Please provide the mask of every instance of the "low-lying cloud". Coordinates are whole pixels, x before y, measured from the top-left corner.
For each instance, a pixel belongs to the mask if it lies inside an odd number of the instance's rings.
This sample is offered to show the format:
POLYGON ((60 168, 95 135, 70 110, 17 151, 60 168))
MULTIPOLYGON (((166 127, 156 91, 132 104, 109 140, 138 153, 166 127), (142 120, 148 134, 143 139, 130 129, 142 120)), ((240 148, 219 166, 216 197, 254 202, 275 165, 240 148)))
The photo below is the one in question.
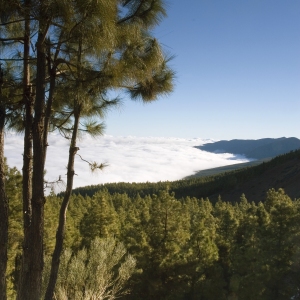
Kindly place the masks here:
MULTIPOLYGON (((246 158, 227 153, 219 154, 211 153, 194 148, 195 147, 212 141, 198 138, 191 139, 152 137, 136 137, 132 136, 120 137, 106 135, 95 139, 85 135, 79 142, 78 140, 79 154, 86 160, 91 162, 95 161, 99 163, 106 163, 109 165, 103 171, 91 172, 87 163, 81 160, 79 156, 76 156, 75 165, 75 170, 74 187, 111 182, 145 182, 170 181, 177 180, 201 170, 249 161, 246 158)), ((45 179, 51 182, 57 180, 60 176, 66 182, 66 170, 68 155, 68 141, 59 135, 55 134, 49 136, 49 145, 47 151, 46 173, 45 179)), ((7 158, 9 166, 16 166, 20 171, 22 167, 23 137, 19 135, 8 133, 5 138, 5 155, 7 158)))

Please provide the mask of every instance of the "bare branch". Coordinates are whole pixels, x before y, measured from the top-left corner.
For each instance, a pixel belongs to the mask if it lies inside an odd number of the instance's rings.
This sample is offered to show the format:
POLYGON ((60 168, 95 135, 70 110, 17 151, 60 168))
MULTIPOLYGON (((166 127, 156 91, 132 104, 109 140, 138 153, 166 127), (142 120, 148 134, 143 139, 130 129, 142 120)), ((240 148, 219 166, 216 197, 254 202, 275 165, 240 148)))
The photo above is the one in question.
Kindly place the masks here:
POLYGON ((14 38, 0 38, 0 41, 4 42, 11 41, 24 41, 24 37, 16 37, 14 38))
MULTIPOLYGON (((0 61, 23 61, 24 59, 25 58, 15 59, 10 59, 6 58, 2 59, 0 57, 0 61)), ((27 60, 31 61, 35 61, 36 59, 35 58, 29 59, 31 58, 27 59, 27 60)))
MULTIPOLYGON (((21 20, 16 20, 8 22, 2 23, 1 22, 0 26, 4 26, 15 23, 23 22, 26 20, 24 19, 19 19, 21 20)), ((31 21, 32 21, 36 19, 32 18, 30 19, 28 20, 31 21)))

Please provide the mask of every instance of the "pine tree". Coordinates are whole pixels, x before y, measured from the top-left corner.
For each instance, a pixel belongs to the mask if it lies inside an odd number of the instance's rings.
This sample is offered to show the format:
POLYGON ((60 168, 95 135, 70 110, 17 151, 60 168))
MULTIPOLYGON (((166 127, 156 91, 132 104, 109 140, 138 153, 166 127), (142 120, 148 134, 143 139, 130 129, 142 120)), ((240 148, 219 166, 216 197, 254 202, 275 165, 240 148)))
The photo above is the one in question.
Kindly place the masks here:
POLYGON ((262 245, 264 253, 264 262, 268 267, 265 293, 266 298, 280 299, 289 299, 298 293, 297 279, 297 275, 292 271, 298 263, 294 259, 297 252, 297 248, 294 244, 299 231, 299 227, 297 221, 297 214, 296 207, 293 202, 285 193, 283 189, 279 189, 278 192, 272 189, 268 191, 265 206, 270 218, 269 226, 266 229, 266 238, 262 241, 262 245))
POLYGON ((149 258, 147 263, 144 267, 144 275, 150 283, 145 289, 144 291, 148 296, 149 299, 158 297, 162 297, 167 294, 171 289, 175 288, 177 280, 175 262, 180 263, 182 251, 189 237, 189 221, 188 216, 183 214, 181 202, 175 199, 174 193, 170 193, 167 191, 161 191, 157 196, 153 195, 152 200, 152 204, 150 208, 150 219, 147 225, 146 232, 148 236, 149 244, 149 258))
MULTIPOLYGON (((139 98, 145 101, 155 100, 159 95, 169 93, 172 89, 173 72, 167 66, 168 61, 156 39, 152 37, 150 31, 166 14, 161 0, 97 1, 47 1, 43 0, 35 1, 28 0, 22 1, 12 0, 8 6, 6 1, 1 1, 1 17, 8 16, 1 28, 7 29, 10 25, 18 28, 20 35, 1 38, 1 42, 12 42, 14 51, 20 54, 18 58, 23 70, 23 102, 25 110, 24 125, 23 205, 24 225, 24 241, 23 258, 18 295, 19 300, 33 300, 41 298, 41 276, 43 268, 44 212, 44 170, 47 151, 47 136, 51 126, 60 128, 61 132, 65 132, 64 124, 74 121, 73 131, 72 154, 69 161, 69 191, 72 186, 72 161, 76 152, 76 137, 80 115, 84 116, 81 106, 87 97, 104 96, 107 90, 119 88, 127 90, 132 98, 139 98), (66 112, 62 110, 54 112, 55 104, 63 98, 59 93, 59 87, 71 87, 72 80, 77 97, 72 110, 66 112), (59 123, 59 114, 62 122, 59 123), (34 71, 33 77, 30 69, 34 71)), ((90 122, 86 128, 94 130, 101 127, 90 122)), ((67 207, 66 203, 62 211, 67 207)))
POLYGON ((262 261, 261 256, 260 240, 258 232, 259 230, 259 226, 257 214, 257 206, 253 203, 248 203, 245 195, 242 195, 240 203, 235 207, 239 216, 239 225, 236 232, 235 240, 233 244, 232 254, 233 258, 232 267, 234 274, 231 281, 236 295, 240 298, 249 300, 255 298, 258 300, 264 288, 263 276, 261 270, 262 261))
POLYGON ((206 280, 206 272, 218 259, 218 249, 216 243, 216 221, 213 215, 213 207, 208 199, 204 200, 205 199, 198 200, 194 198, 192 199, 187 199, 186 205, 190 215, 191 228, 190 229, 190 238, 187 247, 185 256, 187 263, 187 269, 186 273, 190 277, 188 283, 189 288, 186 293, 192 300, 198 295, 203 293, 204 285, 204 280, 206 280))
POLYGON ((96 193, 92 199, 91 204, 85 215, 81 221, 80 226, 80 231, 83 238, 82 243, 83 246, 88 247, 92 241, 97 237, 103 238, 110 237, 114 237, 118 236, 118 219, 115 211, 113 206, 111 206, 106 196, 101 193, 96 193))
POLYGON ((221 199, 215 204, 214 215, 218 219, 217 226, 217 232, 216 243, 218 247, 218 255, 219 253, 218 265, 220 268, 219 272, 222 274, 224 282, 224 290, 223 294, 227 296, 234 296, 236 291, 233 287, 232 281, 234 273, 232 269, 232 263, 233 259, 232 252, 232 248, 234 244, 234 240, 239 223, 238 216, 231 203, 226 203, 221 201, 221 199))

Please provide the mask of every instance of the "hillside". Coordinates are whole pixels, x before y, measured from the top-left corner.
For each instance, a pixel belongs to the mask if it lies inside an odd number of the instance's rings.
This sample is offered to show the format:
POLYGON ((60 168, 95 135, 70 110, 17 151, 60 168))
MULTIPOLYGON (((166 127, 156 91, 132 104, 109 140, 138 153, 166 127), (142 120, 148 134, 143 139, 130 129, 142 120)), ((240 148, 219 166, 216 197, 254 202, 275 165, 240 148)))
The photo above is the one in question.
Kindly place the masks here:
POLYGON ((283 137, 282 138, 274 139, 269 138, 254 140, 239 140, 237 139, 228 141, 224 140, 212 143, 205 144, 201 146, 196 146, 198 149, 210 152, 219 153, 229 153, 243 155, 247 157, 247 158, 258 159, 272 158, 279 155, 295 150, 300 149, 300 140, 294 137, 287 138, 283 137))
MULTIPOLYGON (((243 192, 249 201, 253 201, 257 203, 259 201, 264 201, 267 191, 271 188, 280 189, 278 188, 283 188, 288 195, 293 199, 296 198, 300 198, 300 157, 296 158, 292 158, 277 165, 272 166, 268 167, 259 174, 241 182, 236 184, 235 186, 227 190, 220 191, 219 193, 215 193, 209 196, 211 201, 216 201, 218 196, 220 195, 223 201, 238 201, 238 200, 243 192)), ((267 163, 263 163, 264 166, 267 163)), ((237 175, 240 173, 236 173, 237 175)))
POLYGON ((244 193, 249 201, 259 202, 264 200, 267 190, 271 188, 284 188, 286 192, 292 199, 296 198, 300 198, 300 150, 296 150, 284 155, 281 155, 271 160, 255 166, 211 176, 180 180, 172 182, 144 183, 114 183, 99 185, 88 186, 75 189, 73 193, 78 194, 91 196, 100 190, 106 189, 111 193, 126 193, 131 197, 138 194, 141 196, 156 194, 163 189, 168 189, 174 192, 177 199, 188 196, 199 198, 204 198, 208 197, 214 203, 220 194, 223 200, 233 202, 239 201, 240 196, 244 193))
POLYGON ((225 166, 207 169, 199 171, 192 175, 186 177, 183 179, 188 179, 200 177, 214 176, 223 173, 233 171, 240 169, 256 166, 265 162, 269 161, 271 159, 262 159, 260 160, 254 160, 249 162, 243 163, 234 164, 225 166))

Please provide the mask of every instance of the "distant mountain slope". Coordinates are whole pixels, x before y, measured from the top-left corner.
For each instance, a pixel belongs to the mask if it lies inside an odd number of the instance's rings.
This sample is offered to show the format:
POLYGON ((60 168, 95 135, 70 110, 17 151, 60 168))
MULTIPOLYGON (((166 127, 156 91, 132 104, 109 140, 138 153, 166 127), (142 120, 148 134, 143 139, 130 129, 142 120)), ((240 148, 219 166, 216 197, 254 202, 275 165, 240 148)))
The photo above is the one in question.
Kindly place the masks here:
POLYGON ((176 194, 183 195, 183 194, 200 198, 208 197, 212 202, 216 202, 220 195, 223 201, 235 202, 239 201, 241 195, 245 194, 248 201, 253 201, 257 203, 265 200, 267 191, 272 188, 283 188, 288 195, 293 199, 300 199, 300 150, 296 150, 283 155, 278 156, 270 160, 255 166, 244 168, 222 173, 213 176, 203 177, 194 177, 186 181, 186 186, 182 185, 180 189, 174 191, 176 194))
POLYGON ((185 179, 190 179, 199 177, 203 177, 214 176, 222 173, 229 172, 245 168, 256 166, 265 162, 269 161, 271 159, 264 159, 260 160, 253 160, 249 162, 229 165, 214 168, 206 169, 199 171, 192 175, 190 175, 184 178, 185 179))
MULTIPOLYGON (((256 202, 265 200, 266 192, 271 188, 280 189, 278 188, 283 188, 287 194, 293 199, 300 199, 300 157, 294 157, 274 165, 266 168, 263 172, 238 183, 229 188, 209 196, 210 201, 216 201, 219 195, 220 195, 223 201, 238 201, 242 193, 245 194, 248 201, 252 201, 256 202)), ((269 163, 263 163, 262 165, 266 165, 269 163)), ((253 167, 249 169, 255 168, 257 167, 253 167)))
POLYGON ((244 155, 248 158, 259 159, 270 158, 295 150, 300 149, 300 140, 294 137, 287 138, 283 137, 282 138, 274 139, 269 138, 254 140, 239 140, 237 139, 228 141, 224 140, 213 143, 205 144, 201 146, 196 146, 196 148, 206 151, 210 152, 221 153, 228 153, 244 155))

